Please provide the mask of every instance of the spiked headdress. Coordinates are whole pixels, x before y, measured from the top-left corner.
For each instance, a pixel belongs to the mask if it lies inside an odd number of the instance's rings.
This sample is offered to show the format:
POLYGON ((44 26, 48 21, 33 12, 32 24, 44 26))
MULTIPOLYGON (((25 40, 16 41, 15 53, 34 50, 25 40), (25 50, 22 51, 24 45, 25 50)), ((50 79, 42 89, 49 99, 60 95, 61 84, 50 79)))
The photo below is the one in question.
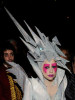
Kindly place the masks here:
POLYGON ((61 45, 58 40, 56 36, 52 39, 52 42, 49 41, 48 37, 47 37, 42 33, 40 31, 37 27, 35 27, 39 36, 35 34, 35 32, 30 28, 28 24, 24 21, 28 28, 33 38, 33 40, 28 34, 17 21, 5 7, 5 9, 6 11, 16 26, 24 38, 25 39, 20 38, 27 47, 29 50, 28 54, 27 56, 33 68, 39 77, 40 76, 41 76, 40 70, 41 64, 45 61, 43 60, 48 60, 49 62, 52 58, 55 59, 56 63, 57 61, 57 65, 61 66, 63 68, 67 69, 66 62, 67 64, 68 60, 61 58, 60 55, 65 56, 62 52, 58 47, 57 45, 61 45))

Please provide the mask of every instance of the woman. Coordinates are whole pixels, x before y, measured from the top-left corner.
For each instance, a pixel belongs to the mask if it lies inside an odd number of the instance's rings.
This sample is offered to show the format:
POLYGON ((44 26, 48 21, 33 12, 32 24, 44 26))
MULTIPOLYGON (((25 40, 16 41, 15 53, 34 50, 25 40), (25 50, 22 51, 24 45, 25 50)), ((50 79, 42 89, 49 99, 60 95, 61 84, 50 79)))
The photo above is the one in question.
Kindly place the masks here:
POLYGON ((64 72, 63 74, 64 71, 63 70, 62 72, 59 68, 57 72, 57 64, 54 59, 53 59, 49 61, 45 60, 42 65, 41 69, 44 79, 40 80, 41 77, 36 79, 34 78, 31 79, 26 81, 27 83, 25 85, 25 91, 24 100, 66 100, 64 95, 66 94, 64 92, 67 85, 66 81, 67 82, 64 72), (58 75, 60 74, 61 76, 58 75), (59 72, 61 71, 61 73, 59 72))
POLYGON ((39 78, 30 78, 26 77, 24 89, 24 93, 23 100, 74 100, 74 93, 75 89, 73 88, 75 83, 75 80, 72 74, 70 74, 70 73, 66 65, 66 63, 69 61, 59 56, 65 56, 58 47, 57 45, 61 45, 60 44, 56 36, 52 39, 52 42, 50 42, 46 36, 42 33, 40 32, 38 28, 36 28, 37 31, 40 37, 37 36, 28 25, 25 21, 25 23, 27 26, 30 32, 33 37, 33 40, 27 33, 20 25, 10 13, 6 8, 6 10, 7 12, 19 30, 23 36, 25 40, 21 39, 25 45, 26 45, 29 50, 28 54, 27 55, 29 61, 32 66, 38 77, 39 78), (67 73, 67 74, 65 73, 66 71, 67 73), (67 75, 68 77, 65 76, 67 75))

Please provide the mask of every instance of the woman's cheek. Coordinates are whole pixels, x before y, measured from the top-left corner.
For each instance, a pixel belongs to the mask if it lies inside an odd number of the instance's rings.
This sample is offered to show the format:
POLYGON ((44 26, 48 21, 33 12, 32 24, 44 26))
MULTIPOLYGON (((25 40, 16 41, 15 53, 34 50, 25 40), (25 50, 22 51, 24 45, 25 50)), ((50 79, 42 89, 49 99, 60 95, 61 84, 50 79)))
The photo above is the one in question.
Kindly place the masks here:
POLYGON ((55 74, 57 72, 57 68, 58 67, 54 68, 55 74))
POLYGON ((44 67, 43 66, 43 70, 46 74, 47 73, 47 69, 44 67))
POLYGON ((47 73, 48 67, 51 65, 49 64, 44 64, 43 66, 43 70, 46 74, 47 73))

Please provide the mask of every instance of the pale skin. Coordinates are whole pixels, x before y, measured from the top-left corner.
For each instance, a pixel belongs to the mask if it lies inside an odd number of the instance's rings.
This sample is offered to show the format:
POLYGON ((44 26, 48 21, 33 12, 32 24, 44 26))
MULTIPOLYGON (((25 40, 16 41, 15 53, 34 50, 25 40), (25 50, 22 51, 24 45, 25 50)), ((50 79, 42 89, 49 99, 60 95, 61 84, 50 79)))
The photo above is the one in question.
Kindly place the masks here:
POLYGON ((52 97, 56 94, 57 90, 58 86, 57 88, 57 84, 53 85, 52 84, 54 80, 54 79, 56 76, 57 68, 57 64, 53 58, 51 61, 49 61, 45 60, 42 66, 42 72, 45 79, 44 82, 46 86, 48 94, 52 97))
POLYGON ((11 62, 14 61, 14 54, 12 50, 8 50, 8 49, 4 51, 4 60, 7 61, 11 62))

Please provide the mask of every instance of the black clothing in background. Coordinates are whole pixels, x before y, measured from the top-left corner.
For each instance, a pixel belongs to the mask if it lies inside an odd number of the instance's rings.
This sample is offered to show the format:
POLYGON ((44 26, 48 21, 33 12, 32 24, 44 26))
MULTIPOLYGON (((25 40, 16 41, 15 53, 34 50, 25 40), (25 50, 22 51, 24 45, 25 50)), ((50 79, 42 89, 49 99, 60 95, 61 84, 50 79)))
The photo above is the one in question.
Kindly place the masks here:
POLYGON ((67 80, 68 82, 67 87, 65 91, 66 100, 75 100, 75 74, 72 74, 66 70, 65 74, 66 73, 67 80))

